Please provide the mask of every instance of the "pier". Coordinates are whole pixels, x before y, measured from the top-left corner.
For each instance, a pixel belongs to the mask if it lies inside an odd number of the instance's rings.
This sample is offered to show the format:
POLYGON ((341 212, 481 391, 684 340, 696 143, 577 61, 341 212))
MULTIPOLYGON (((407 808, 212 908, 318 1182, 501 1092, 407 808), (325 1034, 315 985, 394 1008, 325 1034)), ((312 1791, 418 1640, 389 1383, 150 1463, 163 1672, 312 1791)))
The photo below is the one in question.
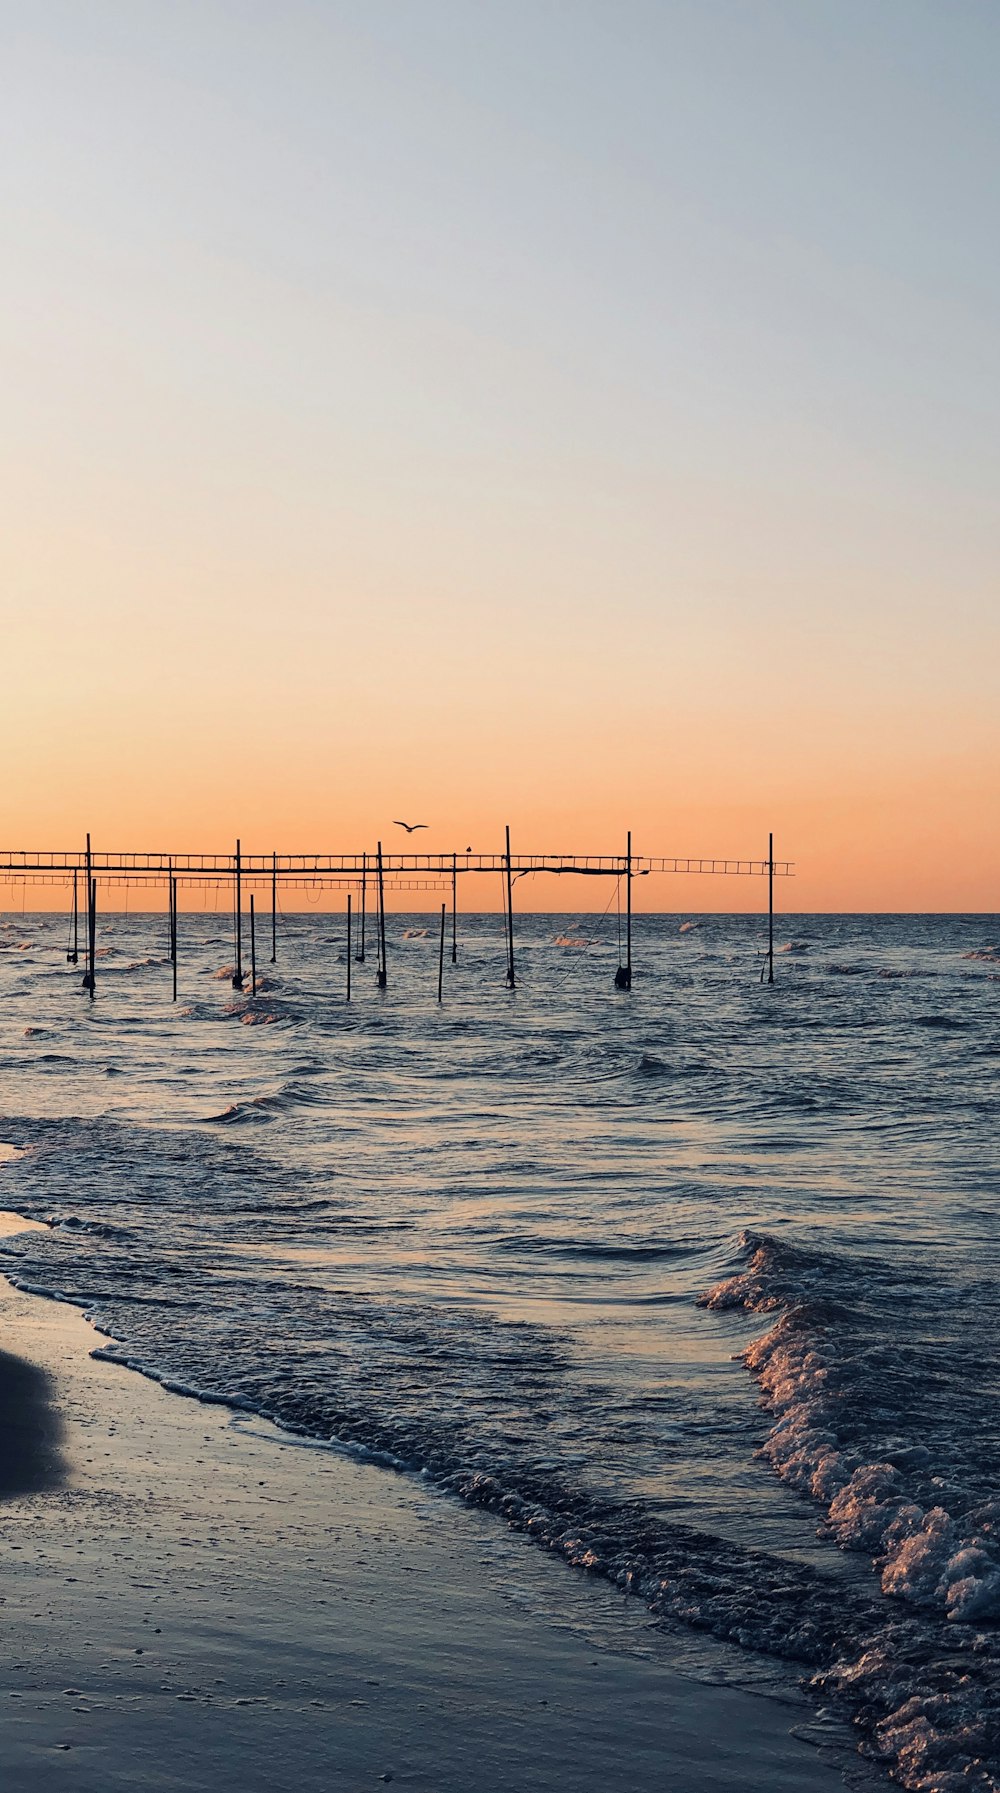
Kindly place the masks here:
POLYGON ((270 895, 270 963, 276 960, 280 891, 347 892, 348 916, 355 910, 359 920, 357 961, 364 962, 367 907, 373 893, 378 987, 388 987, 385 916, 387 893, 436 892, 441 898, 443 964, 446 911, 451 910, 451 962, 458 962, 459 881, 492 877, 500 881, 504 922, 507 988, 517 988, 514 897, 516 884, 525 877, 594 878, 615 881, 620 911, 622 886, 625 893, 625 933, 621 941, 614 987, 626 993, 632 987, 633 882, 654 874, 767 880, 768 944, 760 977, 774 983, 774 880, 794 876, 794 862, 774 859, 772 833, 766 857, 752 858, 636 854, 629 833, 622 854, 519 853, 512 848, 509 826, 502 851, 392 851, 381 843, 362 852, 281 854, 275 851, 247 853, 238 839, 232 851, 191 853, 96 850, 88 833, 83 849, 0 851, 0 884, 65 888, 71 907, 71 943, 66 959, 76 965, 80 958, 79 920, 81 880, 86 900, 85 986, 93 1000, 96 983, 95 931, 99 889, 105 907, 110 892, 156 889, 166 893, 173 991, 176 1000, 178 948, 178 893, 228 889, 232 906, 234 948, 233 987, 242 990, 247 979, 242 955, 248 902, 252 982, 257 983, 256 927, 260 894, 270 895))

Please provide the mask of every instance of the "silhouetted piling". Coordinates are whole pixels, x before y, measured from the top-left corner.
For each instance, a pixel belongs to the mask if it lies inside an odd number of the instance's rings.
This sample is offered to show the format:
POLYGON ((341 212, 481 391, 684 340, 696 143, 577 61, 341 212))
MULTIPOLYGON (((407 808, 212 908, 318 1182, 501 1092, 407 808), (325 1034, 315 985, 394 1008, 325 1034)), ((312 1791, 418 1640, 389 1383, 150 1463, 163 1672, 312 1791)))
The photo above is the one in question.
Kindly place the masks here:
POLYGON ((365 963, 366 933, 366 905, 367 883, 367 854, 364 852, 362 867, 359 942, 359 948, 356 958, 359 963, 365 963))
POLYGON ((84 988, 88 990, 93 998, 94 990, 93 935, 92 922, 92 861, 91 838, 89 831, 86 836, 85 863, 86 894, 87 900, 87 934, 86 967, 82 982, 84 988))
POLYGON ((67 955, 67 962, 77 965, 79 957, 79 913, 78 890, 78 872, 74 868, 73 877, 72 925, 72 946, 67 955))
POLYGON ((507 963, 506 986, 512 990, 516 989, 512 895, 512 874, 509 824, 505 830, 505 869, 507 912, 507 963))
POLYGON ((178 953, 177 889, 177 879, 171 872, 170 881, 170 954, 172 969, 172 1000, 177 1001, 178 953))
POLYGON ((773 833, 769 833, 768 868, 769 941, 768 950, 768 983, 773 985, 774 981, 774 874, 773 833))
POLYGON ((443 1000, 443 982, 444 958, 447 905, 442 902, 441 909, 438 978, 438 1003, 443 1000))
POLYGON ((234 989, 243 990, 244 976, 242 965, 242 877, 241 844, 237 838, 235 855, 234 922, 235 964, 231 985, 234 989))
POLYGON ((255 923, 255 898, 252 892, 249 899, 250 909, 250 931, 251 953, 251 994, 256 997, 257 989, 256 958, 255 923))
MULTIPOLYGON (((90 881, 90 889, 88 909, 89 961, 89 971, 85 982, 88 988, 90 1000, 94 1000, 96 979, 96 927, 97 905, 97 880, 93 877, 90 881)), ((88 854, 89 852, 89 836, 88 838, 88 854)))
MULTIPOLYGON (((615 977, 615 987, 621 990, 630 990, 632 983, 631 916, 632 851, 631 846, 631 830, 627 835, 627 848, 625 866, 626 888, 626 955, 624 967, 620 962, 615 977)), ((619 910, 619 956, 621 951, 620 922, 620 907, 619 910)))
POLYGON ((377 844, 378 927, 378 958, 377 981, 378 987, 384 989, 387 985, 386 937, 382 846, 380 840, 377 844))
POLYGON ((627 968, 629 976, 629 987, 631 987, 632 969, 632 899, 631 895, 632 871, 632 837, 630 829, 627 834, 627 929, 626 940, 627 968))
POLYGON ((348 891, 347 898, 347 943, 346 962, 347 966, 346 979, 346 1000, 349 1004, 351 1000, 352 933, 352 895, 348 891))
POLYGON ((272 857, 271 911, 271 939, 272 949, 270 961, 272 965, 276 963, 276 923, 277 901, 277 857, 274 851, 272 857))
POLYGON ((453 965, 458 965, 458 853, 453 853, 451 857, 451 961, 453 965))

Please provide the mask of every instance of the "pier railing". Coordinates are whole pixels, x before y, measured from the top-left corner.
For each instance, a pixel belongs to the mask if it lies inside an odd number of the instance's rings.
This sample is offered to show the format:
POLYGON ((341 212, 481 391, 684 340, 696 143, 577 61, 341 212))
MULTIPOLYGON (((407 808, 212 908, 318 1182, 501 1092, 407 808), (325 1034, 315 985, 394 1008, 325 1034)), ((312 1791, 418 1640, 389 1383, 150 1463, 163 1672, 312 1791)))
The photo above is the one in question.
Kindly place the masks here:
MULTIPOLYGON (((74 872, 149 886, 172 876, 185 880, 232 879, 239 873, 243 879, 277 879, 284 883, 356 880, 374 869, 378 852, 331 854, 205 853, 127 852, 71 850, 56 851, 19 849, 0 852, 0 878, 65 883, 74 872)), ((772 865, 768 859, 677 856, 511 853, 509 863, 512 876, 538 874, 619 877, 656 873, 729 876, 767 876, 772 865)), ((382 851, 383 876, 444 879, 472 873, 507 873, 507 853, 465 851, 452 853, 382 851)), ((793 876, 793 862, 773 861, 773 876, 793 876)))

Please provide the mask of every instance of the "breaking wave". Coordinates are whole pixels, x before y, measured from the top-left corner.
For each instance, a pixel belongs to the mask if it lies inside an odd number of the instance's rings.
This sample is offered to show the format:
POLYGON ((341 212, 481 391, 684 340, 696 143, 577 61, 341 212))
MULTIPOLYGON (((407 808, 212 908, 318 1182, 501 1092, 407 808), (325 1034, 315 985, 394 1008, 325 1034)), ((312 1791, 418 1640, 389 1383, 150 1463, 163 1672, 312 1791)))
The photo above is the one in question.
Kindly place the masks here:
POLYGON ((705 1307, 779 1315, 770 1330, 743 1350, 743 1360, 758 1382, 771 1427, 759 1453, 785 1482, 821 1504, 824 1533, 844 1549, 864 1552, 872 1559, 882 1594, 928 1617, 930 1629, 889 1619, 854 1658, 842 1650, 816 1686, 845 1696, 904 1786, 926 1793, 1000 1786, 1000 1641, 994 1628, 1000 1616, 1000 1504, 996 1437, 983 1436, 982 1411, 1000 1395, 995 1373, 963 1331, 970 1294, 979 1303, 983 1291, 949 1287, 880 1262, 804 1250, 765 1234, 744 1233, 746 1267, 702 1296, 705 1307))

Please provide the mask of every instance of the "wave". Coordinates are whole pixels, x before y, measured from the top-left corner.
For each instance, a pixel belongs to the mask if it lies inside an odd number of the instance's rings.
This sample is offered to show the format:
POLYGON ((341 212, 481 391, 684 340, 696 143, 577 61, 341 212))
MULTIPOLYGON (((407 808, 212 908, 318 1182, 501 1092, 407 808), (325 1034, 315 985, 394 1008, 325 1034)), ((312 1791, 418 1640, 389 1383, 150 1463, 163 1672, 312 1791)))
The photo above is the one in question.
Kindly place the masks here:
POLYGON ((106 1330, 101 1345, 181 1391, 262 1414, 312 1439, 423 1473, 458 1498, 486 1505, 533 1541, 648 1601, 653 1624, 682 1621, 802 1664, 822 1696, 850 1703, 869 1746, 918 1786, 984 1788, 996 1773, 997 1627, 985 1598, 1000 1533, 989 1504, 999 1489, 997 1308, 984 1253, 997 1228, 992 1173, 998 1039, 988 963, 962 963, 993 921, 861 923, 783 916, 811 929, 812 952, 786 965, 787 1000, 760 1008, 751 963, 761 921, 707 919, 690 956, 676 916, 636 920, 643 984, 632 1007, 602 1001, 551 938, 584 936, 583 917, 524 918, 532 971, 518 1005, 503 997, 497 921, 466 920, 460 999, 440 1016, 391 977, 389 1001, 331 1006, 332 918, 289 923, 280 944, 282 992, 236 993, 213 976, 233 948, 227 929, 209 946, 192 921, 183 954, 189 1019, 169 1005, 165 970, 112 979, 161 943, 158 931, 122 928, 104 999, 82 1021, 53 934, 12 960, 11 1039, 37 1021, 50 1037, 24 1041, 3 1071, 4 1136, 38 1142, 30 1157, 3 1170, 5 1201, 58 1223, 1 1260, 29 1285, 86 1307, 106 1330), (691 1313, 698 1287, 750 1264, 729 1260, 728 1240, 750 1215, 782 1216, 799 1239, 851 1238, 894 1259, 778 1247, 758 1278, 773 1308, 691 1313), (781 1327, 752 1377, 720 1356, 781 1327), (901 1585, 882 1591, 889 1547, 886 1506, 911 1530, 893 1559, 901 1585), (751 1454, 773 1429, 787 1493, 751 1454), (809 1444, 799 1407, 810 1353, 817 1378, 809 1444), (962 1019, 968 1033, 936 1033, 912 1022, 934 1012, 962 1019), (252 1040, 241 1029, 248 1011, 280 1018, 252 1040), (81 1229, 81 1218, 135 1229, 131 1237, 81 1229), (808 1484, 821 1468, 837 1474, 824 1495, 808 1484), (104 1081, 110 1063, 133 1075, 104 1081))
POLYGON ((136 1236, 134 1228, 104 1221, 87 1219, 74 1213, 50 1216, 44 1224, 54 1230, 62 1228, 108 1240, 130 1240, 136 1236))
POLYGON ((205 1124, 230 1124, 242 1122, 266 1122, 274 1118, 272 1111, 281 1109, 286 1105, 284 1098, 280 1096, 260 1096, 234 1101, 221 1111, 204 1117, 205 1124))
MULTIPOLYGON (((540 1324, 505 1319, 481 1308, 327 1287, 313 1276, 250 1268, 234 1238, 224 1272, 211 1269, 199 1249, 179 1260, 175 1241, 166 1255, 150 1251, 151 1237, 80 1241, 66 1229, 17 1236, 3 1252, 12 1281, 85 1307, 109 1342, 101 1353, 198 1397, 257 1412, 294 1432, 368 1453, 431 1479, 442 1491, 495 1512, 529 1539, 644 1600, 655 1617, 684 1622, 755 1649, 823 1670, 844 1631, 861 1645, 874 1626, 873 1601, 807 1565, 672 1519, 654 1499, 623 1496, 614 1466, 630 1427, 646 1423, 578 1357, 571 1341, 540 1324)), ((331 1215, 332 1231, 370 1228, 372 1216, 347 1210, 331 1215)), ((596 1241, 595 1260, 616 1250, 611 1241, 596 1241)), ((685 1419, 679 1396, 670 1403, 677 1424, 685 1419)))
POLYGON ((570 1242, 560 1238, 528 1234, 512 1234, 495 1241, 498 1250, 566 1259, 587 1259, 638 1263, 685 1259, 691 1256, 695 1248, 676 1244, 586 1240, 570 1242))
POLYGON ((821 1503, 825 1534, 843 1548, 871 1555, 883 1594, 928 1618, 928 1631, 884 1621, 885 1637, 875 1636, 855 1658, 845 1654, 817 1680, 817 1689, 847 1696, 903 1785, 926 1793, 1000 1786, 1000 1663, 997 1635, 978 1630, 1000 1619, 1000 1501, 994 1493, 996 1464, 974 1453, 985 1391, 974 1381, 972 1403, 960 1393, 966 1369, 960 1342, 950 1342, 954 1360, 934 1363, 934 1339, 893 1347, 885 1343, 886 1304, 901 1309, 896 1337, 908 1338, 901 1315, 909 1309, 911 1333, 919 1312, 920 1279, 871 1260, 844 1260, 831 1253, 807 1253, 762 1233, 740 1236, 748 1265, 704 1294, 702 1306, 780 1315, 772 1329, 744 1349, 742 1358, 759 1383, 771 1430, 759 1453, 785 1482, 821 1503), (882 1310, 878 1328, 865 1322, 871 1304, 882 1310))
MULTIPOLYGON (((994 1460, 981 1461, 978 1487, 963 1480, 963 1455, 948 1441, 982 1427, 982 1375, 964 1413, 949 1382, 944 1403, 930 1395, 926 1353, 893 1346, 891 1372, 865 1316, 895 1301, 900 1311, 888 1335, 907 1337, 901 1318, 934 1290, 915 1270, 803 1251, 760 1234, 745 1236, 746 1267, 708 1292, 705 1306, 768 1313, 776 1323, 743 1354, 763 1391, 771 1426, 762 1452, 785 1481, 823 1502, 827 1536, 878 1556, 883 1587, 857 1588, 808 1563, 676 1521, 654 1500, 617 1494, 613 1465, 630 1409, 575 1356, 573 1343, 536 1324, 505 1320, 482 1309, 373 1295, 241 1267, 238 1239, 225 1274, 206 1266, 201 1253, 150 1255, 147 1239, 97 1223, 85 1248, 73 1243, 82 1219, 74 1212, 47 1234, 18 1235, 2 1252, 17 1286, 84 1306, 110 1342, 99 1352, 181 1392, 260 1414, 290 1430, 426 1476, 447 1493, 493 1512, 535 1543, 646 1602, 656 1622, 685 1624, 804 1666, 815 1694, 847 1703, 864 1730, 868 1749, 890 1763, 904 1786, 935 1793, 1000 1787, 1000 1648, 990 1624, 997 1611, 1000 1521, 994 1460)), ((581 1257, 643 1261, 661 1254, 656 1243, 584 1240, 581 1257)), ((372 1215, 348 1210, 330 1215, 330 1232, 372 1229, 372 1215)), ((974 1341, 960 1375, 982 1355, 974 1341)))
POLYGON ((225 1017, 239 1020, 241 1024, 250 1026, 283 1024, 288 1025, 291 1019, 289 1013, 285 1010, 265 1005, 261 1000, 260 994, 254 995, 246 992, 241 995, 234 993, 234 999, 225 1005, 224 1012, 225 1017))

